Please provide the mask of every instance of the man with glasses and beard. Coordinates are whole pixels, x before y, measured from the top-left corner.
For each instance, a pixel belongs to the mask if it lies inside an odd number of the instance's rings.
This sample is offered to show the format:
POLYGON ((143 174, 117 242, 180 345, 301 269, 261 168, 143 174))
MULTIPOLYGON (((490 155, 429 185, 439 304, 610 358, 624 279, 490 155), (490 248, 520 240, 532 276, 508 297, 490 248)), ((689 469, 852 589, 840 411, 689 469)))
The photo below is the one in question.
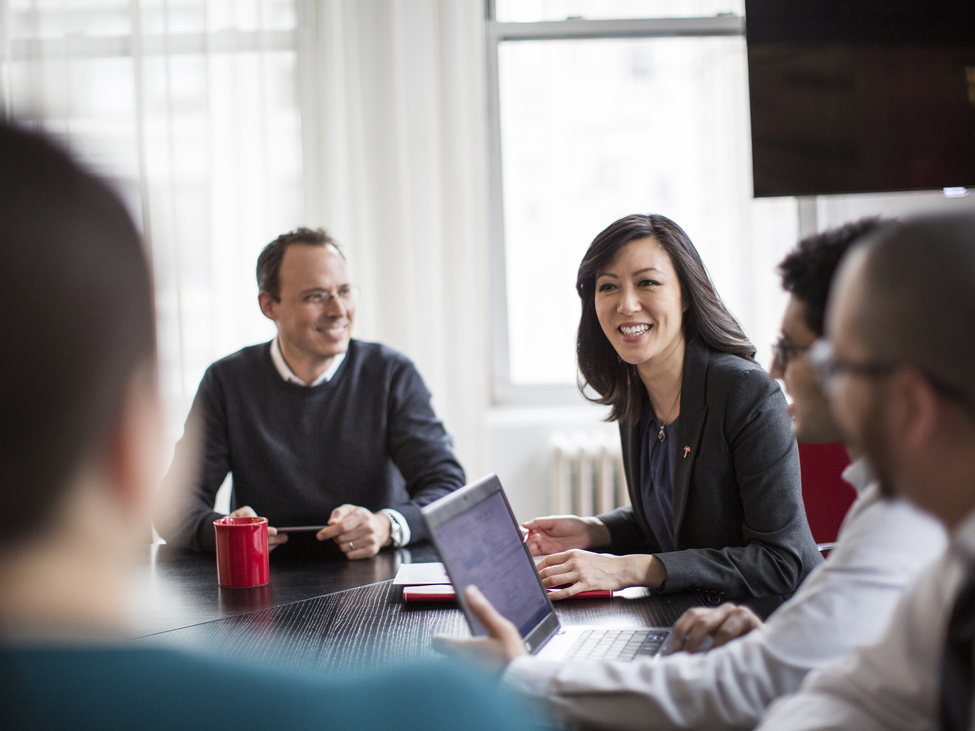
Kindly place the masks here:
POLYGON ((852 252, 843 265, 829 305, 826 341, 819 343, 811 354, 839 424, 849 440, 868 454, 889 494, 902 495, 939 519, 950 532, 949 551, 907 591, 881 639, 809 677, 798 694, 771 709, 761 729, 923 729, 968 730, 972 726, 973 644, 975 637, 975 333, 975 213, 919 218, 883 227, 852 252))

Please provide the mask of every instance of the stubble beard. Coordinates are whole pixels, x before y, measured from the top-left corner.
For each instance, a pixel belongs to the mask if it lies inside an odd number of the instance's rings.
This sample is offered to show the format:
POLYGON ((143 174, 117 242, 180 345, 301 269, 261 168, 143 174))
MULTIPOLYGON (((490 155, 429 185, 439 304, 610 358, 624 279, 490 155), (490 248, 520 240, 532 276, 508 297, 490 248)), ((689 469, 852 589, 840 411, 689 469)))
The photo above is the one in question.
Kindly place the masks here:
POLYGON ((900 491, 895 487, 898 483, 896 476, 898 471, 893 453, 885 437, 885 411, 882 398, 874 397, 865 417, 858 442, 863 454, 867 456, 879 481, 879 488, 882 495, 889 500, 900 496, 900 491))

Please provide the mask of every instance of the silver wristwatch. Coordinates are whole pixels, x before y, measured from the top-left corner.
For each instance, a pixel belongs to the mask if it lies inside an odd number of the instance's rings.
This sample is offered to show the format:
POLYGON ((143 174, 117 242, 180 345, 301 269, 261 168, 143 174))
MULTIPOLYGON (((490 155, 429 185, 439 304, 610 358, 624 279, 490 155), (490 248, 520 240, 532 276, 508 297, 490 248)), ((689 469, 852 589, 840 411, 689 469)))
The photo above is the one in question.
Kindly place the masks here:
POLYGON ((395 515, 390 510, 382 510, 381 512, 388 518, 390 526, 390 534, 391 544, 396 547, 401 547, 404 543, 403 529, 395 515))

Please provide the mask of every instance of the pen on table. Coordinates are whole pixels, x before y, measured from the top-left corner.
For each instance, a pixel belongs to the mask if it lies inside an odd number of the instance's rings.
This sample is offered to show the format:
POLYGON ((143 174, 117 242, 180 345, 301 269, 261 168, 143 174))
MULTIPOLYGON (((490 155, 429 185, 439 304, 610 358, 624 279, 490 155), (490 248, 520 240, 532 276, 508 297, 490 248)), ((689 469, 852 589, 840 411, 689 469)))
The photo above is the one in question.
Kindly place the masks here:
POLYGON ((328 525, 309 525, 307 526, 289 526, 277 527, 276 529, 278 533, 287 532, 316 532, 328 527, 328 525))

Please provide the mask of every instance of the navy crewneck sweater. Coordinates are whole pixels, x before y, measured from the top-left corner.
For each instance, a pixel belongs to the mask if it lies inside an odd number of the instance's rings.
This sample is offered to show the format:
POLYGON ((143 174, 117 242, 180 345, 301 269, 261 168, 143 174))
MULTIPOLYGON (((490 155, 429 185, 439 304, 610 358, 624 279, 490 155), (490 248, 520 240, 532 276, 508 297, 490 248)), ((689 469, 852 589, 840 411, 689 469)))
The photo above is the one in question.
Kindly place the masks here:
MULTIPOLYGON (((223 516, 213 511, 214 496, 228 473, 232 473, 231 510, 248 504, 272 526, 325 524, 334 508, 346 502, 371 509, 394 508, 409 522, 413 542, 428 537, 419 508, 464 484, 466 475, 452 452, 450 438, 432 410, 430 394, 410 359, 383 345, 352 340, 345 359, 331 379, 311 388, 283 381, 270 356, 270 343, 247 347, 211 365, 203 376, 189 419, 199 418, 205 431, 203 464, 191 486, 189 498, 175 514, 157 520, 167 541, 196 550, 215 551, 213 520, 223 516)), ((165 489, 180 489, 174 482, 194 474, 191 464, 195 450, 185 435, 178 444, 165 489)))

